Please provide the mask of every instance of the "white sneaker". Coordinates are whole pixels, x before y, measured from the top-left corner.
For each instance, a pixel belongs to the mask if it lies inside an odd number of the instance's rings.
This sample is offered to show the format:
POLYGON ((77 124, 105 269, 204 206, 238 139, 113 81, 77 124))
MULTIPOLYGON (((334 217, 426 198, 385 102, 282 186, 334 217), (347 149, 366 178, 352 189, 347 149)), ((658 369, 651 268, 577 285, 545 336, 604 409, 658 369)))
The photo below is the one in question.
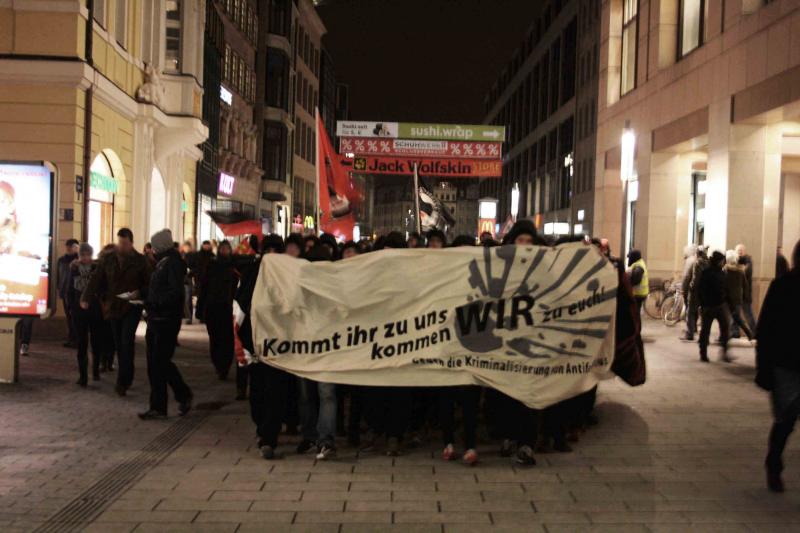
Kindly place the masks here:
POLYGON ((29 345, 27 344, 21 344, 20 346, 19 355, 22 356, 28 356, 29 354, 29 345))

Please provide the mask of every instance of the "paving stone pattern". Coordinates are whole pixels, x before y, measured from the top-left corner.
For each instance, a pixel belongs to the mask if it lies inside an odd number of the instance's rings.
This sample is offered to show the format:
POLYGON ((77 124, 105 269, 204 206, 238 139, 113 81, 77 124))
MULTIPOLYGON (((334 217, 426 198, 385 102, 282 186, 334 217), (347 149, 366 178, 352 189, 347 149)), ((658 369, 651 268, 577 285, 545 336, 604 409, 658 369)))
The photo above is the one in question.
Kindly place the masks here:
MULTIPOLYGON (((246 404, 233 402, 209 415, 179 448, 114 499, 85 531, 222 531, 405 532, 538 531, 800 531, 800 447, 795 439, 787 453, 787 494, 773 495, 764 490, 763 455, 770 420, 768 398, 752 384, 754 351, 742 343, 733 349, 736 364, 699 364, 696 345, 677 341, 678 330, 647 324, 649 383, 634 390, 618 380, 602 383, 597 408, 600 424, 586 433, 571 454, 539 454, 537 467, 521 468, 498 456, 496 444, 481 442, 479 466, 472 468, 440 461, 438 435, 428 444, 394 459, 342 447, 336 460, 325 462, 292 453, 297 439, 284 438, 280 447, 286 458, 268 463, 259 458, 246 404)), ((139 348, 137 383, 128 398, 114 397, 109 376, 86 392, 74 385, 73 355, 53 342, 34 344, 32 356, 24 361, 21 385, 0 387, 0 532, 31 531, 91 485, 92 481, 135 453, 175 421, 143 424, 134 416, 147 399, 143 349, 139 348)), ((219 383, 214 379, 201 326, 184 327, 177 361, 201 401, 231 401, 234 383, 219 383)))

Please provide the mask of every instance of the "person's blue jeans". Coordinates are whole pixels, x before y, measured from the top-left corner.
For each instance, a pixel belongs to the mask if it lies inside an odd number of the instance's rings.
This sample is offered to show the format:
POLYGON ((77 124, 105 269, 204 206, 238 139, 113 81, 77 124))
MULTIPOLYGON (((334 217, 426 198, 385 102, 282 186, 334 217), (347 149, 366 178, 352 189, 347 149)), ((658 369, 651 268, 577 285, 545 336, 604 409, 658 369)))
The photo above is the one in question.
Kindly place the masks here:
POLYGON ((335 445, 337 409, 336 384, 322 383, 302 378, 300 385, 300 415, 304 440, 315 442, 319 445, 335 445))

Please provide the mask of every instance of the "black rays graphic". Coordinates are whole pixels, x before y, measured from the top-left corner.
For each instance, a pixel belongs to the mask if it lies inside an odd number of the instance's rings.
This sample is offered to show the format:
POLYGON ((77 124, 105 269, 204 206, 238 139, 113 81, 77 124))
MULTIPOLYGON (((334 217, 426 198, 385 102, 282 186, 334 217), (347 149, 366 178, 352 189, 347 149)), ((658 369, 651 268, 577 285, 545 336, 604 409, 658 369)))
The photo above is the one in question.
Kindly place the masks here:
POLYGON ((572 274, 572 273, 585 256, 589 253, 589 249, 579 249, 561 273, 557 280, 551 285, 535 295, 535 299, 539 299, 560 287, 566 278, 572 274))

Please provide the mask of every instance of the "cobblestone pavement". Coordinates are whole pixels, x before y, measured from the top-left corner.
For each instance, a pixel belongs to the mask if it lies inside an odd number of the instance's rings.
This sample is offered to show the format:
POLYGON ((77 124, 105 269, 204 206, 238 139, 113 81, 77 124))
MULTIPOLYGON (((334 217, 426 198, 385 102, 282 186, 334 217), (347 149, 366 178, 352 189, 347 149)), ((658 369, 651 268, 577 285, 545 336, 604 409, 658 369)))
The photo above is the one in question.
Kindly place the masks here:
MULTIPOLYGON (((493 530, 524 531, 800 531, 800 440, 789 445, 786 495, 775 496, 765 490, 762 464, 770 419, 767 397, 753 385, 753 350, 742 344, 733 349, 736 364, 699 364, 696 344, 680 343, 677 330, 647 324, 648 384, 635 390, 618 381, 602 383, 597 408, 600 424, 585 434, 570 454, 539 454, 537 467, 521 468, 498 456, 495 443, 480 443, 481 461, 475 469, 439 460, 438 437, 422 448, 393 458, 341 448, 337 460, 324 462, 293 454, 292 439, 282 441, 283 460, 268 462, 259 459, 245 403, 232 402, 233 384, 215 382, 206 351, 204 331, 199 326, 185 327, 177 360, 201 401, 231 401, 220 410, 196 414, 198 426, 180 446, 122 490, 112 494, 86 531, 400 531, 461 532, 493 530)), ((86 392, 74 386, 73 356, 53 343, 35 345, 33 355, 23 363, 22 385, 0 387, 0 531, 30 531, 71 502, 105 473, 131 457, 176 422, 142 423, 134 415, 145 403, 144 363, 140 354, 136 386, 128 398, 114 397, 109 377, 86 392)))

